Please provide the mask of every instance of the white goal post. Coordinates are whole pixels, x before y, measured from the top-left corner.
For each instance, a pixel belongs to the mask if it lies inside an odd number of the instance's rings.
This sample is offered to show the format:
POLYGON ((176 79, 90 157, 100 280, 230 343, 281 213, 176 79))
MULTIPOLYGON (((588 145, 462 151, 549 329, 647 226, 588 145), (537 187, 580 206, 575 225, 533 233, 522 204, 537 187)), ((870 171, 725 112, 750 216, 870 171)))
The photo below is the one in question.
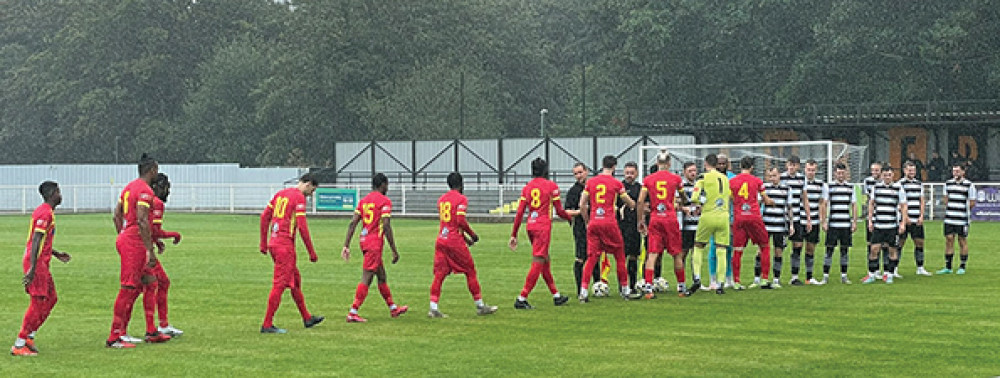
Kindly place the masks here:
POLYGON ((753 175, 763 177, 764 170, 773 167, 778 167, 781 172, 785 170, 785 162, 793 155, 798 156, 803 166, 800 172, 804 169, 805 162, 815 159, 819 168, 816 176, 826 179, 828 183, 833 180, 833 174, 836 163, 843 162, 848 169, 850 183, 860 183, 868 174, 867 166, 868 161, 867 146, 858 146, 826 140, 822 141, 714 144, 660 145, 647 145, 639 148, 636 162, 640 162, 639 177, 643 177, 655 163, 658 152, 665 149, 671 156, 671 172, 680 173, 685 163, 694 161, 699 171, 703 170, 704 157, 711 153, 723 153, 728 156, 732 172, 739 173, 739 161, 746 156, 752 156, 755 161, 753 175))

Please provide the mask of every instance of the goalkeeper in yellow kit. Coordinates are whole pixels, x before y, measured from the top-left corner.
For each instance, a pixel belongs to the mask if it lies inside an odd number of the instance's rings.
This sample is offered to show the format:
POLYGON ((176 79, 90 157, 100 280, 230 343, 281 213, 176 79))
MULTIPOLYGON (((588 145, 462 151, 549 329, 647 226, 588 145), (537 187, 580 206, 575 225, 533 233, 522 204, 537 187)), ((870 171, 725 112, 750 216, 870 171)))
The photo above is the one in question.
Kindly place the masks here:
POLYGON ((715 290, 717 294, 724 294, 723 284, 728 262, 725 258, 726 245, 719 242, 730 240, 730 215, 731 191, 729 187, 727 176, 715 170, 719 158, 714 154, 708 154, 704 162, 705 172, 696 183, 692 195, 692 202, 702 203, 702 211, 695 237, 694 255, 692 261, 694 272, 700 275, 706 247, 711 237, 715 237, 716 244, 709 253, 715 253, 718 261, 716 268, 716 281, 712 282, 710 288, 715 290))

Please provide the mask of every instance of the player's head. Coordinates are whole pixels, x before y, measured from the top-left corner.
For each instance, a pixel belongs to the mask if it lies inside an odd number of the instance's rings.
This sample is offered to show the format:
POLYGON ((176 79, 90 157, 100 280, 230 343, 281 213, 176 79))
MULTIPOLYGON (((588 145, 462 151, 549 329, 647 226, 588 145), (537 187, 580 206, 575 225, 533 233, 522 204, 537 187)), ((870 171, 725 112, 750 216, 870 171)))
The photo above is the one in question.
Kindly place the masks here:
POLYGON ((881 177, 882 164, 879 162, 873 162, 870 166, 870 175, 875 178, 877 179, 881 177))
POLYGON ((780 170, 776 167, 772 167, 768 169, 767 168, 767 173, 766 175, 767 181, 775 185, 781 184, 780 183, 780 170))
POLYGON ((138 164, 138 169, 139 177, 145 180, 147 184, 151 185, 155 179, 158 173, 158 162, 153 158, 147 154, 143 153, 140 158, 138 164))
POLYGON ((589 175, 589 171, 586 165, 582 162, 578 162, 574 164, 572 169, 573 175, 576 181, 580 183, 584 183, 589 175))
POLYGON ((159 172, 154 182, 151 186, 153 190, 155 195, 163 202, 167 202, 168 197, 170 193, 170 188, 171 184, 167 175, 159 172))
POLYGON ((954 178, 957 179, 961 179, 965 177, 966 170, 966 166, 964 164, 960 163, 953 163, 952 166, 952 173, 954 178))
POLYGON ((447 177, 447 182, 450 189, 455 190, 462 192, 464 186, 463 181, 463 176, 458 172, 451 172, 447 177))
POLYGON ((311 173, 307 173, 299 178, 297 187, 302 194, 307 197, 312 195, 318 186, 319 182, 317 177, 311 173))
POLYGON ((53 181, 45 181, 40 184, 38 189, 45 202, 50 204, 54 206, 58 206, 61 202, 62 199, 61 192, 57 183, 53 181))
POLYGON ((835 177, 839 182, 843 182, 847 180, 848 176, 847 171, 847 166, 843 163, 837 163, 835 166, 835 177))
POLYGON ((708 154, 705 158, 704 160, 705 166, 706 171, 717 170, 718 163, 718 159, 716 154, 708 154))
POLYGON ((904 162, 903 171, 903 173, 907 179, 914 179, 916 176, 916 164, 911 160, 904 162))
POLYGON ((539 157, 535 159, 531 162, 531 167, 532 177, 539 178, 547 178, 549 174, 547 161, 539 157))
POLYGON ((607 155, 603 157, 602 161, 602 165, 603 169, 608 170, 612 172, 614 171, 616 167, 618 162, 616 157, 612 155, 607 155))
POLYGON ((894 175, 893 171, 894 171, 893 167, 892 167, 888 165, 884 165, 881 170, 881 178, 883 182, 887 183, 891 183, 893 180, 894 175))
POLYGON ((685 178, 689 181, 693 181, 697 178, 698 174, 697 164, 694 162, 689 161, 689 162, 684 163, 683 168, 683 173, 685 178))
POLYGON ((797 173, 800 167, 800 158, 796 155, 791 155, 786 162, 786 170, 789 174, 793 174, 797 173))
POLYGON ((809 179, 814 179, 818 170, 818 163, 814 159, 810 159, 806 161, 804 173, 805 171, 805 176, 809 179))
POLYGON ((754 167, 754 161, 753 157, 749 156, 746 156, 740 159, 740 166, 741 170, 743 170, 752 171, 754 167))
POLYGON ((624 177, 627 182, 633 182, 636 178, 638 174, 637 162, 629 161, 624 166, 624 177))
POLYGON ((669 152, 665 149, 661 149, 658 153, 656 157, 656 162, 655 166, 660 170, 668 170, 670 165, 671 159, 669 152))
POLYGON ((382 173, 376 173, 372 178, 372 186, 373 190, 376 190, 384 194, 388 191, 388 180, 387 176, 382 173))
POLYGON ((721 153, 716 155, 717 160, 716 169, 720 172, 724 173, 728 172, 729 168, 729 160, 727 155, 721 153))

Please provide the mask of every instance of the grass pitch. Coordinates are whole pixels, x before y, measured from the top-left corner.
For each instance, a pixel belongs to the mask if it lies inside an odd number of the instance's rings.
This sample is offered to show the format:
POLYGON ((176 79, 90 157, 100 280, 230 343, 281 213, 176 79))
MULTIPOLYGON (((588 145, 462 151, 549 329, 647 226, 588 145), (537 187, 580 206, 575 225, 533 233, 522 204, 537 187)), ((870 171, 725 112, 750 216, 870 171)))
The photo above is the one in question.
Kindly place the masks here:
MULTIPOLYGON (((58 215, 55 248, 72 253, 74 259, 66 265, 53 260, 52 269, 60 300, 35 341, 42 353, 32 358, 3 357, 0 375, 109 376, 159 375, 232 376, 293 375, 416 375, 647 376, 652 375, 713 376, 983 376, 1000 374, 997 267, 1000 225, 979 223, 972 225, 970 265, 966 276, 915 277, 911 246, 906 247, 899 271, 906 277, 893 284, 860 285, 866 267, 862 231, 856 234, 849 274, 855 285, 840 285, 835 261, 833 283, 820 287, 791 287, 770 291, 727 292, 723 297, 705 292, 687 299, 675 297, 671 273, 671 292, 653 301, 624 302, 615 296, 555 308, 541 279, 529 299, 536 309, 516 312, 512 306, 530 265, 530 248, 522 231, 520 250, 511 253, 506 247, 510 224, 473 224, 483 239, 473 249, 486 302, 502 307, 494 316, 477 317, 463 276, 452 276, 445 282, 440 306, 449 319, 426 318, 437 222, 399 219, 393 223, 402 259, 387 268, 395 301, 412 307, 408 314, 392 320, 377 290, 372 289, 361 311, 369 324, 346 324, 344 320, 361 273, 359 253, 347 264, 338 257, 348 220, 311 218, 310 226, 321 260, 312 265, 300 245, 299 262, 308 309, 328 320, 313 329, 304 329, 290 296, 286 294, 274 322, 290 331, 284 335, 259 334, 271 278, 272 261, 257 251, 258 217, 235 215, 167 214, 165 228, 183 233, 182 244, 169 247, 161 259, 173 282, 170 297, 170 322, 187 334, 166 344, 140 346, 134 350, 110 350, 102 347, 111 323, 119 267, 110 215, 58 215)), ((4 216, 0 218, 0 326, 9 344, 14 340, 29 300, 19 282, 28 216, 4 216)), ((574 295, 572 239, 569 227, 558 223, 553 229, 552 260, 557 285, 565 294, 574 295)), ((927 224, 927 269, 936 270, 943 266, 943 240, 940 222, 927 224)), ((137 336, 145 328, 140 299, 135 308, 129 332, 137 336)), ((744 283, 752 278, 752 251, 744 257, 744 283)), ((783 279, 789 278, 787 259, 783 279)))

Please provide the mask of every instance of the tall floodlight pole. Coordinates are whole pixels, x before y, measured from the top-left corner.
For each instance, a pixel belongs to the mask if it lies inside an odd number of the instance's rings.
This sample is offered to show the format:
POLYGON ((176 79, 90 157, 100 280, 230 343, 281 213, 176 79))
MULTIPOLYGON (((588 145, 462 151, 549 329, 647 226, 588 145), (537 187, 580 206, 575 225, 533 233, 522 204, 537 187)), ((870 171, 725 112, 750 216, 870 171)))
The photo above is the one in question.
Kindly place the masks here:
POLYGON ((545 116, 548 112, 548 110, 544 108, 540 110, 540 137, 544 138, 545 136, 545 116))

